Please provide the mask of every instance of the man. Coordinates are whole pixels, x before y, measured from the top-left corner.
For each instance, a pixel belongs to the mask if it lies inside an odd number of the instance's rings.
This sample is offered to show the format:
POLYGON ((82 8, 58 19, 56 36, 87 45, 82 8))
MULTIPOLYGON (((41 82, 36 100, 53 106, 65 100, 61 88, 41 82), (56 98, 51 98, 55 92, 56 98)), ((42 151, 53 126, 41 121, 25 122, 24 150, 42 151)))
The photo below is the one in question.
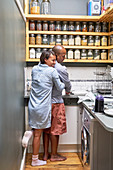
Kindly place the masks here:
MULTIPOLYGON (((49 132, 51 135, 51 156, 50 160, 53 161, 63 161, 67 158, 57 154, 57 150, 59 141, 59 135, 60 135, 67 132, 66 125, 65 109, 64 102, 62 96, 62 91, 58 91, 55 87, 56 86, 53 86, 52 97, 52 116, 50 132, 49 132)), ((69 80, 67 71, 66 67, 61 65, 61 64, 65 58, 66 52, 65 48, 64 47, 60 45, 57 45, 53 47, 52 52, 53 50, 56 56, 56 62, 55 67, 57 71, 59 74, 60 79, 65 85, 65 89, 67 94, 69 94, 71 89, 71 85, 70 80, 69 80)), ((43 159, 46 160, 48 159, 48 153, 49 139, 49 135, 47 131, 45 129, 43 137, 44 147, 44 155, 43 159)))

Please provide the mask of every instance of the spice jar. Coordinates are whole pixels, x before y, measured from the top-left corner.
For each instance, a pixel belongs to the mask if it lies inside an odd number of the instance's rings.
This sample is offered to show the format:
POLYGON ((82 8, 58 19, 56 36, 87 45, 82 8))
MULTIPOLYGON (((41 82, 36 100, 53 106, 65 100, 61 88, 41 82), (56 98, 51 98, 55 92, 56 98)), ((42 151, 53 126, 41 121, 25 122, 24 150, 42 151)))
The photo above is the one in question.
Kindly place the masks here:
POLYGON ((74 31, 74 23, 75 22, 71 21, 69 23, 69 31, 74 31))
POLYGON ((36 51, 36 58, 40 58, 41 54, 41 48, 37 48, 36 51))
POLYGON ((35 58, 35 49, 33 48, 31 48, 29 52, 29 58, 35 58))
POLYGON ((41 21, 37 21, 36 27, 37 31, 42 31, 42 25, 41 21))
POLYGON ((40 5, 38 0, 31 0, 30 5, 30 13, 33 14, 40 14, 40 5))
POLYGON ((51 14, 51 4, 49 0, 43 0, 41 4, 41 14, 51 14))
POLYGON ((101 53, 101 58, 102 60, 106 60, 107 58, 107 54, 106 50, 102 50, 101 53))
POLYGON ((95 36, 95 46, 100 46, 100 36, 95 36))
POLYGON ((68 45, 68 39, 67 35, 63 35, 62 44, 63 45, 68 45))
POLYGON ((113 60, 113 49, 110 49, 109 56, 110 60, 113 60))
POLYGON ((107 22, 103 22, 102 25, 102 32, 107 32, 107 22))
POLYGON ((87 37, 84 35, 83 34, 81 42, 82 46, 87 46, 87 37))
POLYGON ((87 32, 87 24, 88 23, 84 22, 82 24, 82 32, 87 32))
POLYGON ((78 34, 75 38, 75 45, 76 45, 80 46, 81 44, 81 38, 78 34))
POLYGON ((32 20, 31 19, 29 27, 31 31, 35 31, 35 22, 36 21, 32 20))
POLYGON ((54 21, 50 21, 49 27, 49 31, 55 31, 55 26, 54 21))
POLYGON ((63 21, 62 26, 62 31, 68 31, 68 22, 67 21, 63 21))
POLYGON ((89 32, 94 32, 94 23, 93 22, 89 22, 89 32))
POLYGON ((75 60, 76 59, 80 59, 80 50, 76 49, 78 50, 75 50, 74 55, 75 60))
POLYGON ((40 34, 37 34, 36 37, 36 43, 37 45, 41 45, 42 41, 42 38, 40 34))
POLYGON ((61 31, 61 22, 60 21, 56 21, 56 31, 61 31))
POLYGON ((94 40, 93 36, 89 36, 88 39, 88 46, 93 46, 94 44, 94 40))
POLYGON ((86 49, 82 49, 81 52, 81 59, 87 59, 87 53, 86 49))
POLYGON ((110 25, 110 31, 113 31, 113 22, 111 22, 110 25))
POLYGON ((80 32, 81 30, 80 22, 76 22, 75 26, 75 30, 76 32, 80 32))
POLYGON ((35 45, 35 35, 34 34, 30 34, 29 40, 29 44, 35 45))
POLYGON ((61 35, 56 35, 56 45, 61 45, 61 35))
POLYGON ((98 50, 94 50, 94 60, 99 60, 100 58, 100 51, 98 50))
POLYGON ((73 35, 69 35, 69 42, 68 40, 69 44, 70 45, 74 45, 74 36, 73 35))
POLYGON ((90 49, 88 51, 88 59, 91 60, 93 59, 93 51, 94 50, 90 49))
POLYGON ((101 41, 101 45, 103 46, 107 46, 107 37, 106 36, 102 36, 101 41))
POLYGON ((111 35, 110 38, 110 45, 113 45, 113 35, 111 35))
POLYGON ((45 34, 44 33, 42 40, 42 44, 47 45, 48 45, 48 36, 45 34))
POLYGON ((48 31, 48 22, 47 21, 43 21, 43 31, 48 31))
POLYGON ((50 42, 49 40, 50 44, 51 45, 55 45, 55 36, 54 35, 50 35, 50 42))
POLYGON ((73 50, 71 49, 69 50, 68 51, 68 59, 73 59, 73 50))
POLYGON ((100 22, 96 22, 95 28, 95 32, 101 32, 101 27, 100 22))

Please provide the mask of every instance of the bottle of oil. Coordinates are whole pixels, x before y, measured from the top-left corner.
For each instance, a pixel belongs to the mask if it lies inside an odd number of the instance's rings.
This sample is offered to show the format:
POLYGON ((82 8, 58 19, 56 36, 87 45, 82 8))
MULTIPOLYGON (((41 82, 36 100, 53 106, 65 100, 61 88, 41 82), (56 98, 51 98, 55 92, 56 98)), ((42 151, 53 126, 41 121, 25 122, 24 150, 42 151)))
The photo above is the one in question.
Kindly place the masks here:
POLYGON ((31 0, 30 7, 30 13, 33 14, 40 14, 40 4, 38 0, 31 0))

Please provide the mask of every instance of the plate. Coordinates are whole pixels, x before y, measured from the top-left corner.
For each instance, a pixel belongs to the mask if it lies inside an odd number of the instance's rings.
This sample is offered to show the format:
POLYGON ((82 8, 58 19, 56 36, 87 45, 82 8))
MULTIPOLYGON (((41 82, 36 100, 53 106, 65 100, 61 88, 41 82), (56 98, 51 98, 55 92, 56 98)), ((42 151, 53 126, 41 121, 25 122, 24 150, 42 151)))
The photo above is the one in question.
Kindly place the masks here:
POLYGON ((104 110, 104 112, 106 115, 113 116, 113 109, 107 109, 109 110, 104 110))

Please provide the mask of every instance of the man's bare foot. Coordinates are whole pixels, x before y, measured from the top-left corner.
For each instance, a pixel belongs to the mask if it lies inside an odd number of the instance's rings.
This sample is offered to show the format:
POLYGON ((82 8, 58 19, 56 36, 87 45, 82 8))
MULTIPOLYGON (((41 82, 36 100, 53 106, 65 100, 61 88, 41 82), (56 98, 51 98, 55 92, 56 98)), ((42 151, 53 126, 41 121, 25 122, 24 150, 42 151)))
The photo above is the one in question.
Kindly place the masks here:
POLYGON ((46 154, 48 155, 43 155, 43 160, 46 161, 49 159, 50 159, 50 154, 46 154))
POLYGON ((65 161, 67 158, 63 156, 56 154, 58 155, 52 155, 50 159, 50 161, 65 161))

